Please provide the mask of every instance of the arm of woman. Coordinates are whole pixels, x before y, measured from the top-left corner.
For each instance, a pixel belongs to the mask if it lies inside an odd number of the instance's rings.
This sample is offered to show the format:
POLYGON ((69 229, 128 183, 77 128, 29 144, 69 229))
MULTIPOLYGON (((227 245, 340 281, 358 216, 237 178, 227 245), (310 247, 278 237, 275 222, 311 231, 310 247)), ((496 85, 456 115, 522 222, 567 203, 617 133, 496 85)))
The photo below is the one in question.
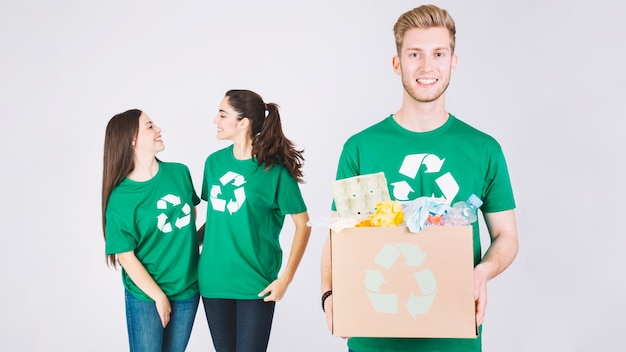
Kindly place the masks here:
POLYGON ((261 292, 259 293, 259 297, 262 297, 269 293, 264 299, 264 301, 278 301, 282 299, 288 286, 292 281, 296 271, 303 256, 309 240, 311 232, 311 228, 307 224, 309 220, 308 212, 304 212, 290 215, 295 225, 295 233, 286 267, 281 276, 274 281, 261 292))
MULTIPOLYGON (((204 238, 204 232, 206 223, 199 228, 198 229, 196 224, 196 229, 198 240, 199 245, 202 246, 204 238)), ((197 219, 197 206, 194 206, 193 211, 193 219, 197 219)))
POLYGON ((206 223, 205 222, 197 231, 198 241, 200 246, 204 245, 203 244, 205 232, 206 223))
POLYGON ((117 254, 120 265, 121 265, 132 280, 142 291, 155 301, 156 307, 162 323, 162 327, 166 327, 170 319, 171 306, 168 298, 135 255, 133 251, 130 251, 117 254))

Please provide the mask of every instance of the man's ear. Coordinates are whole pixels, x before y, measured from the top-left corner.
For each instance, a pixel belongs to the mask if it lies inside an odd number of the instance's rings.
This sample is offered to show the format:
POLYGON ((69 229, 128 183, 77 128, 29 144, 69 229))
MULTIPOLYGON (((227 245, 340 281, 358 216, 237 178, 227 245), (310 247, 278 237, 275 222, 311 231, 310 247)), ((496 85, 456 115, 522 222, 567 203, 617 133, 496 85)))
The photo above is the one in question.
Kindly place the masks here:
POLYGON ((397 75, 401 75, 402 71, 401 70, 400 59, 398 55, 394 55, 392 59, 392 66, 394 71, 397 75))
POLYGON ((458 57, 455 53, 452 58, 451 67, 451 71, 452 73, 456 70, 458 59, 458 57))

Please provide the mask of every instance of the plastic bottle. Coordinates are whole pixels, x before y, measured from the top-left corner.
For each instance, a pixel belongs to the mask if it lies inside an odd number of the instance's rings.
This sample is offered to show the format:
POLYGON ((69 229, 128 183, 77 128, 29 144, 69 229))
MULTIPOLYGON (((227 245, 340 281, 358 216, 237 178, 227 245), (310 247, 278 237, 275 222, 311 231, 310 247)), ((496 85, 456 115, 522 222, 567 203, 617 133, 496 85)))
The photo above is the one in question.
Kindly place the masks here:
POLYGON ((453 209, 456 209, 461 216, 463 218, 470 224, 477 221, 477 213, 479 208, 483 203, 481 199, 476 196, 477 195, 471 194, 467 201, 461 201, 457 202, 453 205, 453 209))

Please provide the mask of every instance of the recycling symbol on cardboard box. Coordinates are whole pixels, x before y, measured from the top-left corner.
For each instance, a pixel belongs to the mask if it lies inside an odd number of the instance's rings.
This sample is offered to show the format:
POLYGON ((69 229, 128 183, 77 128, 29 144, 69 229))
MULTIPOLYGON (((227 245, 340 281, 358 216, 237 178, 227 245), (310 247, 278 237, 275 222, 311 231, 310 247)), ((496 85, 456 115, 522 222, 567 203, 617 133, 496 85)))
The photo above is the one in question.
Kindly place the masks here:
POLYGON ((421 292, 417 294, 415 292, 411 292, 406 302, 400 302, 400 297, 399 293, 387 292, 381 292, 381 286, 387 283, 385 276, 381 270, 366 270, 365 285, 368 297, 371 304, 375 311, 381 313, 398 313, 401 303, 414 319, 418 315, 427 313, 431 307, 435 298, 437 291, 437 285, 432 270, 428 268, 420 270, 418 269, 422 264, 426 255, 417 244, 411 243, 390 243, 384 245, 380 250, 373 261, 388 272, 394 267, 394 264, 408 266, 416 269, 412 279, 416 280, 421 292))

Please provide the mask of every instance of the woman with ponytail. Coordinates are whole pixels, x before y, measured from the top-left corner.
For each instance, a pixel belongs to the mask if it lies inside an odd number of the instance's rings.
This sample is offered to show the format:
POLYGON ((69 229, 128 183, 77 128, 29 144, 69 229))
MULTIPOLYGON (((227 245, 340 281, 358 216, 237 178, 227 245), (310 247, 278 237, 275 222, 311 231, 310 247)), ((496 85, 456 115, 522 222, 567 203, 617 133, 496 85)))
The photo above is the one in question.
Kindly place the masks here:
POLYGON ((282 130, 278 105, 264 102, 258 94, 248 90, 229 90, 219 106, 219 111, 213 122, 217 125, 217 139, 233 141, 231 145, 212 154, 206 158, 201 198, 208 201, 206 223, 200 230, 204 237, 198 270, 200 291, 214 346, 217 352, 266 351, 276 302, 283 298, 305 251, 311 231, 307 224, 309 217, 298 185, 303 182, 303 161, 302 150, 297 150, 282 130), (287 213, 293 219, 295 231, 287 263, 279 276, 283 255, 279 238, 287 213))

